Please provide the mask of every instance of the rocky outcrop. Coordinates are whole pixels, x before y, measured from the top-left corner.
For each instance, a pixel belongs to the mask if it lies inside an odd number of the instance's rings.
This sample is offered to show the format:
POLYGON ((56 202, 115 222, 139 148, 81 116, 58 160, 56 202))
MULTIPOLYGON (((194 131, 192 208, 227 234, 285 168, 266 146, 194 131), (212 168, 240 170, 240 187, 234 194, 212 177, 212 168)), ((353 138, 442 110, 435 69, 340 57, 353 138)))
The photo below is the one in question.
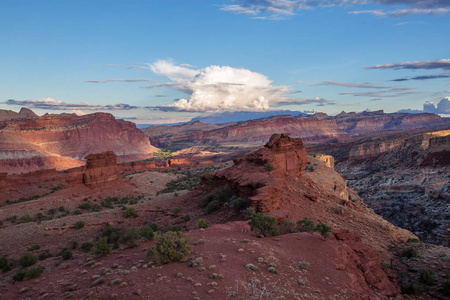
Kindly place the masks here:
POLYGON ((103 153, 91 154, 86 157, 87 162, 86 165, 86 170, 83 175, 83 183, 89 187, 97 187, 102 185, 108 182, 116 180, 119 174, 119 170, 117 166, 117 156, 112 151, 108 151, 103 153))
POLYGON ((29 109, 23 107, 18 113, 8 110, 0 110, 0 122, 3 121, 20 120, 25 119, 29 119, 38 118, 38 117, 34 112, 29 109))
MULTIPOLYGON (((82 116, 77 116, 73 114, 51 115, 46 115, 42 117, 4 122, 0 122, 0 170, 10 173, 27 172, 44 168, 54 168, 61 170, 83 165, 83 160, 88 154, 109 151, 113 151, 117 156, 118 161, 126 161, 149 158, 156 149, 150 143, 148 139, 133 123, 121 120, 116 120, 111 114, 103 113, 95 113, 82 116)), ((22 110, 21 114, 30 116, 32 111, 22 110)))
POLYGON ((243 157, 234 160, 234 166, 215 174, 217 180, 227 182, 235 190, 249 198, 253 207, 258 211, 267 212, 277 209, 280 205, 279 199, 276 195, 281 184, 280 181, 283 176, 288 175, 298 177, 304 174, 307 161, 306 151, 300 138, 290 138, 288 134, 273 134, 267 144, 262 148, 243 157))

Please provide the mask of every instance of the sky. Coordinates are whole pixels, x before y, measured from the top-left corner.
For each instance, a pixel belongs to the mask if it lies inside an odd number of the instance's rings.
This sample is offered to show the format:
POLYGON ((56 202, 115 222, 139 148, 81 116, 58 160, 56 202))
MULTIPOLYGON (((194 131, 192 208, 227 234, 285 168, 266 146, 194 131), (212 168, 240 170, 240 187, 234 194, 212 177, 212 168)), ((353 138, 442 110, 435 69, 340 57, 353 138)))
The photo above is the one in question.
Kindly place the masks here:
POLYGON ((450 0, 218 0, 64 0, 0 0, 0 109, 17 110, 26 106, 38 114, 70 112, 81 114, 103 111, 139 123, 154 124, 184 122, 194 117, 224 111, 255 111, 278 110, 318 111, 332 115, 344 111, 384 110, 391 113, 402 109, 421 110, 425 102, 437 102, 450 95, 450 0))

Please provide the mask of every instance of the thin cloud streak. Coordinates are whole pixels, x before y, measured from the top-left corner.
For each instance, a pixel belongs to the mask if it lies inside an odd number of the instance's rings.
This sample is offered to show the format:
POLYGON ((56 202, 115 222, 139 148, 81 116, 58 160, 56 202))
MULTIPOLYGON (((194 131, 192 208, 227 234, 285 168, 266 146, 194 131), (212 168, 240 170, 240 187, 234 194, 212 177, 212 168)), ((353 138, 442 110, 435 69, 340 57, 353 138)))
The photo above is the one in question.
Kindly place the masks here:
POLYGON ((382 86, 365 83, 364 84, 356 83, 339 82, 335 81, 323 81, 321 82, 313 85, 331 85, 347 87, 356 88, 362 88, 381 89, 391 88, 393 87, 387 86, 382 86))
POLYGON ((90 104, 86 102, 82 102, 77 104, 68 103, 50 98, 44 98, 46 99, 34 100, 15 100, 11 99, 1 103, 1 104, 22 106, 24 107, 40 109, 51 110, 86 110, 90 111, 109 110, 130 110, 140 108, 137 106, 132 106, 128 104, 118 103, 120 104, 112 104, 102 105, 90 104))
POLYGON ((153 82, 153 80, 149 79, 107 79, 105 80, 85 80, 84 82, 90 83, 94 83, 98 84, 99 83, 101 84, 115 82, 124 82, 128 83, 141 82, 153 82))
POLYGON ((439 59, 441 60, 427 61, 420 61, 402 62, 390 64, 379 65, 371 66, 367 66, 363 68, 367 69, 392 69, 396 70, 403 69, 439 69, 450 70, 450 59, 439 59))

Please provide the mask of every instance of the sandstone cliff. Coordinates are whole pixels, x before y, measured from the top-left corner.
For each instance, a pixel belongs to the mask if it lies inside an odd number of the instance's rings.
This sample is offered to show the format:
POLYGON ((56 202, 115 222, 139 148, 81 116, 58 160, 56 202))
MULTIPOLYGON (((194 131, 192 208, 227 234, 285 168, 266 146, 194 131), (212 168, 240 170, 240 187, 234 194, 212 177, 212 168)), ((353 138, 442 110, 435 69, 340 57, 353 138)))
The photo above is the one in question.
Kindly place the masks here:
MULTIPOLYGON (((11 173, 26 172, 44 168, 54 168, 61 170, 82 165, 86 154, 112 151, 117 155, 119 161, 143 159, 149 158, 156 148, 151 145, 148 139, 133 123, 121 120, 116 120, 111 114, 103 113, 95 113, 82 116, 77 116, 73 114, 53 115, 48 115, 41 117, 33 117, 29 119, 0 122, 0 170, 11 173)), ((30 112, 25 111, 21 114, 29 116, 30 112)))

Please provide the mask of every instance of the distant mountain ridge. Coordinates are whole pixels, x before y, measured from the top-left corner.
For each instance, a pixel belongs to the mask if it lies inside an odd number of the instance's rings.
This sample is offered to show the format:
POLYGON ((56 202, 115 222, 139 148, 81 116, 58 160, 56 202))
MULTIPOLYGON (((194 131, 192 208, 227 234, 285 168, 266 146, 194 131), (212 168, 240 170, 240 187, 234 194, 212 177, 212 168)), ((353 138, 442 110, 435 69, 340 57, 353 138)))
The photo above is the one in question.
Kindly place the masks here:
POLYGON ((250 120, 270 117, 279 115, 304 116, 308 115, 300 111, 280 110, 273 110, 271 111, 256 112, 254 111, 240 111, 232 112, 228 111, 217 113, 212 114, 208 116, 199 116, 191 119, 190 123, 191 122, 199 121, 203 123, 221 124, 225 123, 246 121, 250 120))

